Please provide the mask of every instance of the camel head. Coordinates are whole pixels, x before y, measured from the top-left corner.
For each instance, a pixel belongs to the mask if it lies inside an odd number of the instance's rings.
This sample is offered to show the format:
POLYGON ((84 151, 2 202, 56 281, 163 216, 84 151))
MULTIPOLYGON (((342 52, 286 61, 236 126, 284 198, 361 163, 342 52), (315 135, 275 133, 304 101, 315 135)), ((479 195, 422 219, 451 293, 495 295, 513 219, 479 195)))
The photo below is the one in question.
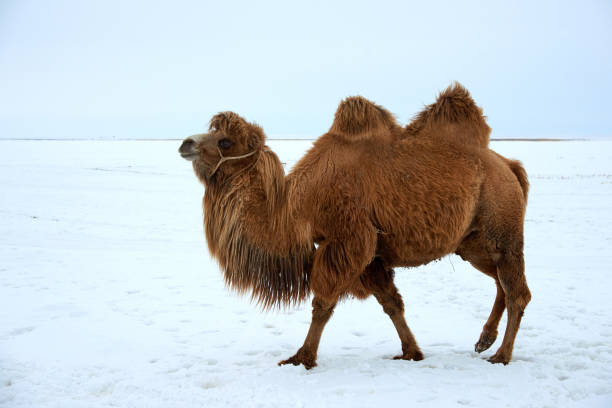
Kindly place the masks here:
POLYGON ((211 119, 208 133, 196 134, 185 139, 178 150, 182 158, 192 162, 194 170, 199 179, 206 185, 216 179, 230 176, 254 163, 260 150, 265 146, 265 136, 261 127, 247 121, 235 113, 231 112, 223 112, 216 115, 211 119))

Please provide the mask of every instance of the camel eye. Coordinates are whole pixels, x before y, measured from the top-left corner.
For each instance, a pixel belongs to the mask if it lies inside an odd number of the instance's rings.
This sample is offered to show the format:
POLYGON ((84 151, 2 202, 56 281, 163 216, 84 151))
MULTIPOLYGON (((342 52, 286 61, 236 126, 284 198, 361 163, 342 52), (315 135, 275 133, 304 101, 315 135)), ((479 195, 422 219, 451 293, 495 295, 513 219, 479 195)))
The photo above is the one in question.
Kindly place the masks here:
POLYGON ((232 142, 228 139, 221 139, 220 141, 219 139, 218 146, 222 149, 228 149, 232 146, 232 142))

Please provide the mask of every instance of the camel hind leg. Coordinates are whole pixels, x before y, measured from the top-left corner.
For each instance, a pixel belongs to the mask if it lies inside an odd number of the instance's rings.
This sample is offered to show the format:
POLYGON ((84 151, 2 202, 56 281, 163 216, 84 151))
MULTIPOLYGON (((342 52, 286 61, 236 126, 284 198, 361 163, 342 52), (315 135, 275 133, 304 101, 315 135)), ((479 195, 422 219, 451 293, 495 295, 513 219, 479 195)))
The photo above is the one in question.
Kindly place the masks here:
POLYGON ((492 344, 496 341, 498 334, 498 326, 506 307, 505 297, 505 293, 500 283, 497 272, 497 266, 492 257, 487 250, 487 242, 483 234, 475 231, 466 238, 461 244, 456 252, 460 257, 471 264, 476 269, 495 280, 496 289, 496 297, 491 311, 489 317, 484 325, 479 338, 475 345, 475 351, 480 353, 490 348, 492 344))
MULTIPOLYGON (((499 249, 488 241, 485 235, 475 231, 463 241, 457 250, 457 254, 470 263, 477 269, 491 277, 495 280, 497 292, 495 301, 489 317, 475 346, 475 351, 480 352, 487 350, 496 340, 498 325, 505 309, 508 309, 508 320, 502 344, 496 353, 489 360, 490 362, 507 364, 511 358, 514 343, 524 311, 531 298, 524 274, 524 262, 522 248, 522 239, 511 240, 507 238, 504 246, 511 249, 499 249)), ((506 234, 508 238, 511 234, 506 234)))
POLYGON ((506 307, 505 298, 505 294, 497 277, 494 277, 497 291, 495 300, 489 317, 483 328, 482 332, 475 346, 475 351, 480 353, 490 348, 497 338, 498 334, 498 326, 506 307))
POLYGON ((500 284, 505 294, 505 300, 507 307, 508 315, 506 328, 503 341, 500 347, 497 351, 488 361, 492 363, 499 363, 508 364, 512 357, 512 353, 515 340, 525 308, 531 299, 531 294, 527 285, 524 273, 524 260, 522 250, 518 251, 504 251, 501 255, 497 264, 497 272, 500 284))

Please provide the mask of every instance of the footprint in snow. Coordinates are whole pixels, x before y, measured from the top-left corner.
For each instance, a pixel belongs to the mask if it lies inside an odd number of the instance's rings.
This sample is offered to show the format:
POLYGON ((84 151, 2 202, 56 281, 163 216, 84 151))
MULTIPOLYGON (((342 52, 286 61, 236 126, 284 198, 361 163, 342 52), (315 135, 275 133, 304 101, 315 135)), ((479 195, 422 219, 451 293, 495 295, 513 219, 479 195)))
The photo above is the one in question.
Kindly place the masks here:
POLYGON ((238 366, 252 366, 256 364, 256 362, 254 361, 248 360, 246 361, 239 361, 235 363, 234 364, 238 366))
POLYGON ((440 342, 436 343, 433 343, 428 346, 432 347, 446 347, 453 346, 453 344, 446 342, 440 342))
POLYGON ((211 379, 213 380, 206 381, 201 384, 201 387, 204 389, 211 389, 216 388, 222 386, 222 383, 217 379, 211 379))

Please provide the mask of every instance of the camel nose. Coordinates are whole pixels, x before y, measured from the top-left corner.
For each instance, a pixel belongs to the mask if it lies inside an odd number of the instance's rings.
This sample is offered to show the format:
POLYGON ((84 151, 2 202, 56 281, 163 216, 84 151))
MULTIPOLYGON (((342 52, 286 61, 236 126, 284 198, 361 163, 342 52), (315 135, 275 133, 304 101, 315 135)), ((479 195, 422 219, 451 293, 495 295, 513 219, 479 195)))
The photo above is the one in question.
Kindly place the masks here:
POLYGON ((182 157, 187 160, 193 160, 198 156, 198 151, 196 148, 196 142, 193 138, 189 137, 184 140, 178 150, 181 156, 182 157))
POLYGON ((190 152, 192 151, 194 146, 195 146, 195 142, 193 139, 189 138, 185 139, 179 149, 179 152, 182 153, 190 152))

